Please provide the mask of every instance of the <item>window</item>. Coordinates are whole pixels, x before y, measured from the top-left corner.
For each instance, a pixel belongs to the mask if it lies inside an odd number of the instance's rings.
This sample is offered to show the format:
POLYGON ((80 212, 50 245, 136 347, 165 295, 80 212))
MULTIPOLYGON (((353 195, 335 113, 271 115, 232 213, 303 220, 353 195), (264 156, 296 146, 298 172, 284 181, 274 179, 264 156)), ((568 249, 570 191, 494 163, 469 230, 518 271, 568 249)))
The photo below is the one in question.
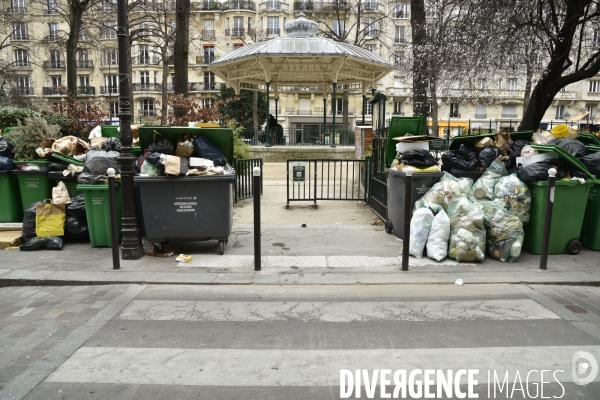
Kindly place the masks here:
POLYGON ((50 76, 51 82, 51 86, 54 88, 58 88, 62 87, 62 76, 58 75, 60 76, 50 76))
POLYGON ((25 0, 12 0, 11 9, 8 11, 11 13, 26 13, 26 7, 25 0))
POLYGON ((151 23, 147 21, 141 21, 139 25, 138 30, 138 34, 141 40, 151 35, 151 23))
POLYGON ((210 40, 214 38, 215 36, 214 19, 206 19, 202 22, 203 24, 203 28, 201 32, 201 39, 204 40, 210 40))
POLYGON ((27 23, 14 23, 13 26, 13 32, 11 36, 12 41, 13 40, 28 40, 28 34, 27 23))
POLYGON ((312 114, 311 102, 311 98, 309 97, 301 97, 299 98, 298 99, 298 114, 301 115, 308 115, 312 114))
POLYGON ((342 39, 345 35, 345 21, 343 20, 333 20, 333 25, 332 23, 333 31, 334 35, 342 39))
POLYGON ((375 37, 377 35, 375 27, 375 20, 376 19, 368 17, 370 18, 364 18, 363 21, 363 27, 365 36, 375 37))
POLYGON ((15 65, 16 66, 21 67, 25 67, 30 66, 28 51, 23 49, 18 49, 14 51, 15 65))
POLYGON ((557 105, 556 108, 556 119, 564 119, 565 107, 565 105, 557 105))
POLYGON ((475 118, 486 118, 486 105, 482 103, 477 103, 476 106, 475 118))
POLYGON ((109 94, 118 94, 119 92, 119 82, 118 75, 112 74, 107 74, 105 75, 104 76, 104 93, 109 94))
POLYGON ((89 60, 89 54, 87 49, 79 49, 77 52, 77 67, 80 68, 91 68, 91 63, 89 60))
POLYGON ((214 46, 205 46, 203 49, 203 61, 205 64, 209 64, 213 62, 214 60, 214 46))
POLYGON ((519 60, 517 56, 513 54, 512 54, 508 56, 507 65, 508 68, 507 69, 514 71, 515 71, 519 68, 518 67, 519 60))
POLYGON ((56 23, 49 23, 48 26, 48 40, 53 41, 57 40, 58 38, 58 24, 56 23))
POLYGON ((60 68, 62 67, 61 62, 61 57, 60 50, 54 49, 50 51, 50 59, 49 57, 50 68, 60 68))
POLYGON ((406 42, 405 33, 405 26, 396 26, 395 29, 395 43, 404 43, 406 42))
POLYGON ((267 9, 272 10, 278 10, 281 8, 280 4, 280 0, 268 0, 267 3, 267 9))
POLYGON ((460 117, 459 110, 459 103, 455 102, 451 102, 450 105, 450 117, 458 118, 460 117))
POLYGON ((148 45, 139 45, 138 48, 138 64, 149 64, 150 61, 149 56, 149 49, 148 45))
POLYGON ((142 89, 148 89, 150 85, 150 79, 149 72, 147 71, 141 71, 140 74, 140 82, 142 89))
POLYGON ((431 116, 432 112, 432 104, 431 102, 427 102, 426 108, 426 112, 428 116, 431 116))
POLYGON ((202 104, 203 108, 211 108, 215 103, 215 99, 213 98, 203 98, 202 100, 202 104))
POLYGON ((367 50, 371 52, 376 53, 376 51, 377 49, 375 44, 366 44, 362 46, 367 50))
POLYGON ((29 76, 17 76, 16 78, 16 82, 17 90, 20 95, 33 95, 33 91, 31 79, 29 76))
POLYGON ((505 104, 503 105, 502 106, 502 118, 516 118, 517 114, 516 105, 509 104, 505 104))
POLYGON ((485 78, 479 78, 478 81, 478 89, 481 90, 487 90, 487 79, 485 78))
POLYGON ((233 23, 232 36, 236 36, 239 37, 244 36, 244 18, 242 17, 234 17, 233 19, 233 23))
POLYGON ((268 22, 267 32, 267 36, 279 36, 280 32, 279 27, 279 17, 268 17, 267 23, 268 22))
POLYGON ((117 9, 117 4, 116 0, 103 0, 102 3, 102 10, 106 12, 116 11, 117 9))
POLYGON ((87 41, 89 38, 89 31, 87 26, 86 25, 82 25, 80 29, 79 36, 79 40, 82 41, 87 41))
POLYGON ((404 52, 402 51, 398 51, 394 53, 394 65, 396 68, 400 68, 402 65, 404 57, 404 52))
POLYGON ((144 99, 140 100, 140 115, 147 116, 156 116, 155 107, 155 100, 153 99, 144 99))
POLYGON ((585 108, 588 113, 588 117, 590 121, 593 121, 595 116, 595 106, 593 105, 586 105, 586 107, 585 108))
POLYGON ((102 57, 102 64, 105 65, 118 65, 118 52, 116 48, 107 48, 103 50, 102 57))
POLYGON ((343 98, 336 98, 336 114, 339 115, 343 114, 343 98))
POLYGON ((394 13, 394 17, 397 18, 407 18, 409 17, 408 10, 408 5, 409 4, 400 2, 395 4, 394 13))
POLYGON ((89 75, 79 75, 78 78, 79 83, 79 87, 89 87, 90 85, 90 80, 89 75))
POLYGON ((600 92, 600 80, 590 80, 589 83, 588 92, 592 93, 596 93, 600 92))
POLYGON ((430 17, 434 18, 438 17, 438 6, 436 3, 430 2, 426 2, 425 5, 426 17, 430 17))
POLYGON ((119 112, 118 101, 111 101, 109 104, 109 108, 110 118, 112 119, 113 116, 118 116, 119 112))
POLYGON ((364 10, 369 11, 373 11, 377 10, 377 0, 366 0, 363 4, 363 6, 364 10))
POLYGON ((395 115, 404 115, 404 102, 398 101, 394 101, 394 111, 393 111, 395 115))
POLYGON ((112 39, 116 38, 116 22, 107 22, 103 28, 102 29, 101 39, 112 39))
POLYGON ((58 7, 57 0, 47 0, 47 13, 50 14, 57 14, 58 12, 58 7))
POLYGON ((517 78, 508 78, 506 82, 506 90, 510 90, 512 91, 517 90, 517 78))
POLYGON ((215 90, 215 74, 212 72, 204 72, 204 82, 205 90, 215 90))

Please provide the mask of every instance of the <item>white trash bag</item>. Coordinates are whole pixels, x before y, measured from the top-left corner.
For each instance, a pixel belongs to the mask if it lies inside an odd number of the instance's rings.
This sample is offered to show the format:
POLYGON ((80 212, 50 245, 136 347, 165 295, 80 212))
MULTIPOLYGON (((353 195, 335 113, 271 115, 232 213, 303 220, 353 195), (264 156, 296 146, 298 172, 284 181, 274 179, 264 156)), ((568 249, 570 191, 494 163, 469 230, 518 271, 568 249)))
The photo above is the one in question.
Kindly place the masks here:
POLYGON ((418 259, 422 258, 424 249, 425 247, 434 216, 431 210, 427 208, 423 208, 415 211, 412 217, 410 224, 409 254, 414 256, 418 259))
POLYGON ((448 243, 450 235, 450 220, 445 211, 441 210, 433 219, 426 245, 427 253, 428 257, 437 261, 441 261, 448 255, 448 243))

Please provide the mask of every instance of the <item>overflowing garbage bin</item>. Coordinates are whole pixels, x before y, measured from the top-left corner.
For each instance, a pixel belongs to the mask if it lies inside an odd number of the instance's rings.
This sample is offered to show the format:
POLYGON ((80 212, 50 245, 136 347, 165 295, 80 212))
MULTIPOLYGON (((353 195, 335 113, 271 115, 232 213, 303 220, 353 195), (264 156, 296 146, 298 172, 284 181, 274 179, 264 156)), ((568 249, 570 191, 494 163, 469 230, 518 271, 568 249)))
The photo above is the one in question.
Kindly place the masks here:
MULTIPOLYGON (((85 200, 85 209, 89 232, 90 240, 92 247, 112 247, 111 223, 109 189, 107 184, 79 184, 76 189, 83 193, 85 200)), ((117 221, 119 237, 117 242, 120 242, 122 235, 121 231, 122 225, 122 197, 120 184, 117 183, 115 189, 116 197, 117 221)))
MULTIPOLYGON (((600 174, 596 167, 593 172, 597 179, 591 187, 588 196, 587 205, 580 238, 582 245, 591 250, 600 251, 600 174)), ((597 161, 600 154, 600 146, 588 146, 589 154, 594 154, 593 158, 597 161)))
POLYGON ((50 163, 44 160, 37 160, 20 163, 23 164, 29 164, 39 167, 39 169, 27 170, 18 169, 11 171, 17 178, 23 212, 32 204, 36 202, 51 198, 53 183, 47 176, 48 172, 47 168, 50 163))
POLYGON ((17 222, 21 222, 23 218, 23 210, 17 178, 11 171, 0 171, 0 223, 17 222))

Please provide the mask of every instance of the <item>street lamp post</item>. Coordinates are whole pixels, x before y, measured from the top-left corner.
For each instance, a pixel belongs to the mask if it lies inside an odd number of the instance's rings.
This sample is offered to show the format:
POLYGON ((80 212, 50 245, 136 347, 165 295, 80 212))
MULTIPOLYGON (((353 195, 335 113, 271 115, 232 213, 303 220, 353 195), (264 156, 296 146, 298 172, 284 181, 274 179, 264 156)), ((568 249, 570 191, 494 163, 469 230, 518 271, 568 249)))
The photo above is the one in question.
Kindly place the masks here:
POLYGON ((141 239, 137 225, 137 220, 134 203, 133 179, 135 171, 134 166, 135 157, 131 152, 132 138, 131 122, 132 118, 129 88, 129 77, 127 69, 127 60, 130 54, 130 46, 128 42, 127 15, 127 0, 118 0, 118 21, 117 25, 119 78, 120 82, 119 89, 119 102, 120 138, 122 149, 119 159, 121 171, 122 199, 122 231, 123 235, 121 259, 130 260, 140 259, 143 255, 141 239))

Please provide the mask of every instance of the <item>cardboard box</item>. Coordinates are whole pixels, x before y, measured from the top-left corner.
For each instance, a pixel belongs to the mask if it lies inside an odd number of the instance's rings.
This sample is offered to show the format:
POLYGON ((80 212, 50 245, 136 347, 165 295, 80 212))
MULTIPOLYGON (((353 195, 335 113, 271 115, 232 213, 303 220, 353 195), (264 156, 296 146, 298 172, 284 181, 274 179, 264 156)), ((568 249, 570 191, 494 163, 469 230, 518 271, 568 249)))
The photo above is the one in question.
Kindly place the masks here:
POLYGON ((21 231, 0 231, 0 249, 3 249, 7 247, 13 247, 21 245, 22 243, 21 231))

